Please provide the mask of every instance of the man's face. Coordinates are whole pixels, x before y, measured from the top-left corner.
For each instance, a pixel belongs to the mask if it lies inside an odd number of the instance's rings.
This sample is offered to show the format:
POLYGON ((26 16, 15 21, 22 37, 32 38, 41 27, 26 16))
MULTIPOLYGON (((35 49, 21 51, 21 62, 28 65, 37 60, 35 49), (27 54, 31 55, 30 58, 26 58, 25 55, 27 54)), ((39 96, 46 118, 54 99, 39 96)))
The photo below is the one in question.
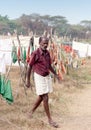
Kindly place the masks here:
POLYGON ((47 39, 42 39, 41 44, 40 42, 40 46, 42 50, 46 50, 47 49, 49 40, 47 39))

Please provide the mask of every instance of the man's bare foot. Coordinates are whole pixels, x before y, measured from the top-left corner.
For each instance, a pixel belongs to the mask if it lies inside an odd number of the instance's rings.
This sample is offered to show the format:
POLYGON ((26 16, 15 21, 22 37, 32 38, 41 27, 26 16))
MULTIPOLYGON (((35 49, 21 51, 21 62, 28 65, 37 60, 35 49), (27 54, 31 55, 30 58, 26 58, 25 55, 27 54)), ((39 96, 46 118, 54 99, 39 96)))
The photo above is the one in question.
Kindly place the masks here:
POLYGON ((27 112, 27 117, 31 119, 33 116, 32 114, 34 113, 30 112, 28 114, 27 112))
POLYGON ((49 121, 50 126, 57 128, 59 128, 59 125, 55 122, 51 120, 52 121, 49 121))

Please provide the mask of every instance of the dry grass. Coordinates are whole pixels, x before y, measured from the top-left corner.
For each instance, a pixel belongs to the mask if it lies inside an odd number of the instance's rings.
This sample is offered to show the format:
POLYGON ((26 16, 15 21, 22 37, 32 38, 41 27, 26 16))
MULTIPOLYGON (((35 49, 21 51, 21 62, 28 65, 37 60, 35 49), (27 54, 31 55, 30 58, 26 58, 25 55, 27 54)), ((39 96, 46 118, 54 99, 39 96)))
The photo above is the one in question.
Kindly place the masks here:
MULTIPOLYGON (((19 67, 14 67, 14 65, 11 69, 9 76, 9 79, 11 79, 12 92, 13 92, 14 99, 14 103, 10 105, 4 101, 1 97, 0 102, 0 130, 40 130, 52 130, 55 128, 50 127, 48 124, 46 115, 44 111, 43 105, 41 104, 34 114, 32 119, 29 119, 27 116, 27 112, 29 112, 32 107, 33 104, 36 99, 35 89, 34 87, 32 92, 30 89, 25 90, 27 91, 27 97, 24 90, 23 83, 19 84, 20 78, 20 71, 19 67)), ((70 75, 65 77, 65 80, 63 81, 59 84, 56 82, 54 85, 53 83, 54 91, 53 93, 49 95, 50 100, 49 101, 50 110, 53 118, 55 120, 60 124, 62 123, 62 118, 68 115, 69 115, 69 105, 72 100, 72 96, 77 92, 79 91, 78 88, 81 89, 81 83, 81 82, 85 81, 83 82, 91 81, 90 76, 91 72, 89 67, 90 61, 88 60, 86 65, 82 66, 76 71, 74 69, 74 74, 73 71, 70 71, 70 75)), ((84 84, 82 84, 83 88, 84 86, 84 84)), ((62 128, 57 128, 60 129, 62 128)))

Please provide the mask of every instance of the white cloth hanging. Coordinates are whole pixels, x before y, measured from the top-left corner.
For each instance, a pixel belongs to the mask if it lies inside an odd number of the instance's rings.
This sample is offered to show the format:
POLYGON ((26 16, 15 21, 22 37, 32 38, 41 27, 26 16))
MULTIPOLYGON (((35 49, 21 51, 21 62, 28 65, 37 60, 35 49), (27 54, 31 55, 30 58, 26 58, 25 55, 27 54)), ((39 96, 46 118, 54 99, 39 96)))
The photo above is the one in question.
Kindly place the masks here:
POLYGON ((0 39, 0 55, 1 57, 3 53, 5 56, 4 57, 6 66, 7 65, 11 65, 12 61, 11 53, 12 51, 12 40, 10 39, 0 39))
POLYGON ((0 72, 1 74, 5 74, 6 72, 6 67, 5 58, 5 54, 4 53, 0 53, 0 72))

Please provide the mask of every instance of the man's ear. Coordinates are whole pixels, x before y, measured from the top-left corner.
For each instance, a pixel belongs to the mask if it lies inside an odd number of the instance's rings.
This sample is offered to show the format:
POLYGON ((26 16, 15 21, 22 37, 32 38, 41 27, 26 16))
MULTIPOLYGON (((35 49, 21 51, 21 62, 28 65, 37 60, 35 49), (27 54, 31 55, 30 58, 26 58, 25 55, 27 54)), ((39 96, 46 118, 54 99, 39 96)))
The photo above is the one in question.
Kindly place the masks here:
POLYGON ((42 45, 42 42, 40 42, 39 45, 42 45))

